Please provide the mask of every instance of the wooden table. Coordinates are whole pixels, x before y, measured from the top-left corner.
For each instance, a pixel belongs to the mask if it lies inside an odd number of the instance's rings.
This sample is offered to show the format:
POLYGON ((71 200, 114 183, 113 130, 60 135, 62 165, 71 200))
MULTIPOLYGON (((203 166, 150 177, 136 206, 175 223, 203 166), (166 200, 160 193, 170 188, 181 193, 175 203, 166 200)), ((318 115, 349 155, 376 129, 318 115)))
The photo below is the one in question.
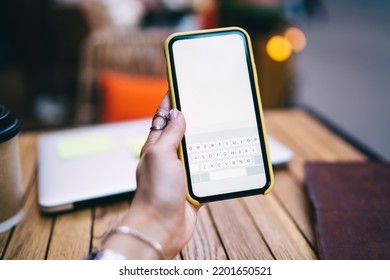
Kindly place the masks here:
MULTIPOLYGON (((179 259, 318 259, 312 211, 305 187, 304 162, 310 160, 340 161, 365 160, 365 156, 318 122, 308 113, 300 109, 274 110, 265 112, 267 132, 294 151, 294 158, 286 168, 275 170, 275 188, 268 196, 256 196, 213 203, 203 207, 199 213, 198 223, 193 238, 177 257, 179 259)), ((88 208, 74 212, 44 217, 39 211, 37 203, 37 141, 39 133, 25 133, 20 138, 23 178, 26 195, 23 220, 11 230, 0 234, 0 259, 84 259, 91 250, 99 245, 99 236, 118 222, 129 206, 129 202, 122 202, 112 205, 88 208)))

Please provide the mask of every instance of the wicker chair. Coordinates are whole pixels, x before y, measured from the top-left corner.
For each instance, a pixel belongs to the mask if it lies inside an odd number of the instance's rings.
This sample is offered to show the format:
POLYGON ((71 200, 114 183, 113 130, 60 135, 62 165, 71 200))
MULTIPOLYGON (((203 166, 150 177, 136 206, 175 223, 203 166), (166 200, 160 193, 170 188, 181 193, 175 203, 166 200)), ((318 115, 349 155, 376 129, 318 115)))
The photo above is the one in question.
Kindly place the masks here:
POLYGON ((166 75, 166 66, 163 47, 165 39, 174 31, 169 29, 143 29, 121 30, 114 30, 110 29, 97 31, 91 34, 87 39, 82 48, 79 75, 78 98, 76 106, 76 125, 98 122, 102 104, 98 83, 100 73, 105 70, 111 70, 130 74, 162 77, 166 75))

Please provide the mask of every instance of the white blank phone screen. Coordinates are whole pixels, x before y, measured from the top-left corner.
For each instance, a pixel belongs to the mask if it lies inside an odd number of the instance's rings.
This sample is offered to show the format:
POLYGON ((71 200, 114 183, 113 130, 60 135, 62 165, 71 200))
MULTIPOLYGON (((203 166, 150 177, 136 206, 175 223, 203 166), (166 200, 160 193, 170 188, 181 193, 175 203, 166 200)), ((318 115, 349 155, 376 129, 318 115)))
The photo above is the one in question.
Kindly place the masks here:
POLYGON ((187 126, 185 138, 193 192, 197 197, 202 197, 248 190, 265 187, 266 179, 257 123, 255 107, 249 73, 245 42, 240 34, 234 33, 229 33, 222 35, 178 40, 173 43, 173 61, 176 74, 178 95, 181 109, 186 119, 187 126))

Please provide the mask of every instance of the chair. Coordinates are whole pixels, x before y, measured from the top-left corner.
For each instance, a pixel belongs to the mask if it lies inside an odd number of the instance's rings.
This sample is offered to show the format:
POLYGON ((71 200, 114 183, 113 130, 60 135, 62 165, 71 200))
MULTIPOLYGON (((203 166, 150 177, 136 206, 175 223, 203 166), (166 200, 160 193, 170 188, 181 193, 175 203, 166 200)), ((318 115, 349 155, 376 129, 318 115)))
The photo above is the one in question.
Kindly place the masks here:
POLYGON ((92 123, 101 121, 99 114, 104 106, 102 99, 99 81, 100 75, 107 70, 134 75, 154 77, 166 77, 166 66, 163 47, 165 39, 174 31, 169 29, 155 28, 150 28, 146 29, 105 29, 94 32, 88 37, 83 46, 81 52, 81 59, 79 73, 78 95, 76 107, 76 117, 75 121, 77 125, 92 123))

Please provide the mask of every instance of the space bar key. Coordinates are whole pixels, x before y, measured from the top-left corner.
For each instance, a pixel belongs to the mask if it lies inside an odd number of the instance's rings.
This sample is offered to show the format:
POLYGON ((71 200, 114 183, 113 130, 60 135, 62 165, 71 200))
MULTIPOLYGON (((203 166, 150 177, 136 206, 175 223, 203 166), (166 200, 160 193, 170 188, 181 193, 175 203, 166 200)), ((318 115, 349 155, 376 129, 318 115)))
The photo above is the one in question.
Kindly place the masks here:
POLYGON ((236 177, 245 176, 247 175, 246 168, 237 168, 235 169, 231 169, 218 171, 214 171, 209 173, 209 177, 211 181, 216 180, 226 179, 236 177))

